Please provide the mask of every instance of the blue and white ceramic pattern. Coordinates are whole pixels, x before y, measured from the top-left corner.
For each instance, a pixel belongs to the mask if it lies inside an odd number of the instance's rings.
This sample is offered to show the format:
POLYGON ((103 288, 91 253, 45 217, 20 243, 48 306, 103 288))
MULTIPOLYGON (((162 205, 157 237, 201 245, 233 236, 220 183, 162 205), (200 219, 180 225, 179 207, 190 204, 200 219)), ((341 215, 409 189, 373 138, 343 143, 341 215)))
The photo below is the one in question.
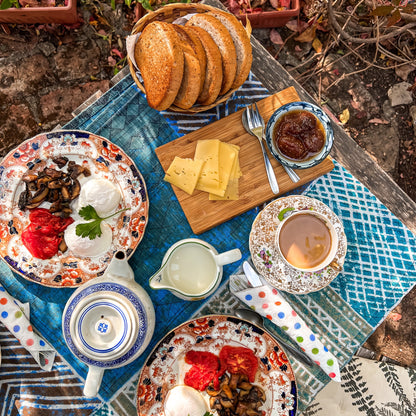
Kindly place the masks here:
POLYGON ((104 275, 85 284, 76 290, 68 300, 63 314, 62 329, 65 341, 70 351, 81 361, 90 366, 84 389, 84 395, 91 397, 97 394, 100 386, 104 370, 123 366, 139 357, 148 345, 153 335, 155 323, 155 315, 153 306, 149 296, 142 287, 135 282, 133 271, 127 262, 126 253, 119 251, 114 256, 104 275))
POLYGON ((109 283, 92 284, 75 296, 69 304, 63 319, 64 336, 68 346, 73 354, 86 364, 106 368, 124 365, 143 345, 149 326, 148 318, 143 304, 139 297, 129 289, 119 284, 109 283), (132 307, 137 315, 137 320, 132 312, 132 307), (136 320, 140 324, 136 326, 136 320))
POLYGON ((277 109, 272 115, 268 121, 265 134, 268 147, 273 156, 282 164, 292 168, 293 169, 306 169, 317 165, 323 161, 329 154, 333 144, 333 131, 329 117, 326 114, 321 108, 313 104, 306 102, 293 102, 284 105, 277 109), (320 152, 304 161, 300 161, 291 159, 282 154, 278 148, 274 145, 273 138, 273 133, 274 127, 281 116, 292 110, 305 110, 315 115, 322 124, 324 128, 326 137, 324 146, 320 152))

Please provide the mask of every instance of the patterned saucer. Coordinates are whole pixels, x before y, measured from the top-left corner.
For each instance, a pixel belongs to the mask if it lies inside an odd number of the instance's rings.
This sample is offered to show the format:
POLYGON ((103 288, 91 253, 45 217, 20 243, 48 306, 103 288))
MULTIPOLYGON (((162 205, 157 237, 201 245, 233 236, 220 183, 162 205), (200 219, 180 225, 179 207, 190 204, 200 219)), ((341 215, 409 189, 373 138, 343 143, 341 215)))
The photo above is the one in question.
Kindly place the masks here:
POLYGON ((144 179, 132 160, 116 145, 104 138, 85 131, 63 130, 39 135, 26 141, 6 156, 0 165, 0 256, 13 270, 27 279, 45 286, 56 287, 75 287, 103 274, 116 251, 124 250, 130 258, 143 236, 148 219, 149 203, 144 179), (49 260, 35 259, 21 242, 21 234, 29 223, 29 212, 19 210, 18 205, 19 196, 24 187, 22 177, 30 168, 35 171, 54 165, 52 159, 58 156, 65 156, 79 164, 86 165, 91 172, 91 177, 108 179, 117 185, 122 195, 121 208, 127 208, 127 210, 109 223, 113 230, 113 240, 110 249, 102 255, 91 258, 80 258, 74 255, 68 250, 64 253, 60 252, 49 260))
POLYGON ((347 241, 341 221, 326 205, 319 201, 305 196, 288 196, 274 201, 267 205, 257 216, 253 224, 249 239, 249 246, 253 262, 257 270, 272 286, 293 294, 304 294, 320 290, 329 284, 340 273, 330 266, 315 272, 301 272, 289 266, 282 258, 279 252, 275 247, 275 234, 279 224, 291 210, 313 210, 326 216, 332 223, 338 236, 338 248, 334 260, 343 267, 347 250, 347 241))
MULTIPOLYGON (((167 334, 156 346, 145 363, 142 370, 138 384, 137 397, 137 408, 139 416, 166 416, 164 409, 164 401, 169 391, 178 384, 184 384, 184 378, 188 365, 184 361, 185 354, 190 350, 209 351, 217 356, 224 345, 240 346, 249 348, 255 352, 259 359, 259 369, 253 384, 261 386, 266 393, 266 401, 262 407, 264 416, 295 416, 297 409, 297 388, 294 373, 289 361, 276 339, 252 323, 238 318, 222 315, 211 315, 187 321, 167 334)), ((209 401, 209 396, 204 391, 203 396, 209 401)))

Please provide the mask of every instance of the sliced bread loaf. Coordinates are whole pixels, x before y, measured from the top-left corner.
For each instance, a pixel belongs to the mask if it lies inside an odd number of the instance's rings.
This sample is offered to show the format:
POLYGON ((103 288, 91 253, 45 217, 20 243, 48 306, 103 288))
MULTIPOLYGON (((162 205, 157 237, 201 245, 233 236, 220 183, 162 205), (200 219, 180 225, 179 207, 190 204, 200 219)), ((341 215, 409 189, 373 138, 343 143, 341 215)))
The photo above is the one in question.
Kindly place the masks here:
POLYGON ((179 36, 170 23, 156 21, 149 24, 145 27, 138 40, 135 47, 135 59, 142 76, 147 99, 149 106, 157 110, 161 111, 170 107, 174 101, 181 86, 184 70, 184 55, 179 36))
POLYGON ((215 102, 220 92, 223 76, 221 52, 218 47, 210 35, 204 30, 196 26, 184 26, 190 35, 192 33, 200 39, 206 54, 206 67, 205 78, 203 88, 197 100, 198 103, 202 105, 209 105, 215 102))
POLYGON ((217 45, 221 53, 222 61, 223 76, 220 94, 221 95, 225 94, 231 87, 235 79, 237 64, 237 60, 236 51, 232 37, 224 25, 217 19, 213 16, 206 13, 198 13, 191 17, 185 26, 197 26, 207 31, 217 45))
POLYGON ((231 86, 232 89, 237 88, 243 84, 247 78, 251 68, 252 60, 252 49, 249 36, 242 24, 233 14, 221 11, 220 9, 215 11, 207 13, 213 16, 221 22, 226 27, 232 38, 235 46, 237 57, 237 64, 236 75, 232 85, 231 86))
POLYGON ((202 73, 200 63, 196 53, 191 45, 191 41, 189 37, 180 27, 176 27, 176 25, 172 25, 179 35, 184 56, 184 69, 182 82, 177 95, 174 101, 174 105, 183 109, 188 109, 194 105, 200 93, 202 73))
POLYGON ((194 31, 189 27, 174 25, 176 30, 177 29, 184 34, 185 34, 187 38, 187 42, 191 45, 199 61, 200 65, 201 72, 200 83, 200 93, 202 92, 205 80, 206 73, 207 59, 205 50, 200 39, 194 31))

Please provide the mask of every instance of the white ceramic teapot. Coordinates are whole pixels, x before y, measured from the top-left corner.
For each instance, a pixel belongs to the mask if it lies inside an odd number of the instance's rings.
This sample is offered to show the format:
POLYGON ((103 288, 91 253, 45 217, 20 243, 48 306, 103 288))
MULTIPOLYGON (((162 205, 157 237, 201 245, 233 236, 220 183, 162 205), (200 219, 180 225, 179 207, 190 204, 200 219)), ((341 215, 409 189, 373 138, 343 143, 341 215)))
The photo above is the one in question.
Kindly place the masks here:
POLYGON ((117 251, 103 276, 94 279, 86 283, 77 289, 69 299, 64 309, 62 325, 64 338, 70 351, 79 359, 90 367, 84 387, 84 396, 91 397, 97 395, 105 369, 117 368, 126 365, 141 355, 148 345, 152 337, 155 324, 155 315, 153 306, 150 298, 144 289, 134 281, 134 273, 127 261, 126 254, 122 251, 117 251))

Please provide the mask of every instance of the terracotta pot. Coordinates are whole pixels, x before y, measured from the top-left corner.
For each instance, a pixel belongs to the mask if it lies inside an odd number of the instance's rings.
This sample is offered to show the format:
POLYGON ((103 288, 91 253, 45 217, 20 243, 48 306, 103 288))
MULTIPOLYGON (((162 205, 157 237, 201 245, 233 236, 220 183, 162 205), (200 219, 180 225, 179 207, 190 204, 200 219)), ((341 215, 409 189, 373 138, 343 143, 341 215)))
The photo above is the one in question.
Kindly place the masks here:
POLYGON ((78 22, 77 7, 77 0, 68 0, 68 5, 61 7, 37 7, 13 8, 4 10, 0 10, 0 23, 15 23, 19 24, 40 23, 51 23, 70 24, 78 22))
POLYGON ((248 13, 244 15, 238 15, 236 16, 243 22, 244 26, 246 22, 246 18, 248 18, 253 28, 267 28, 284 26, 290 19, 299 15, 300 11, 300 0, 291 0, 291 8, 287 10, 279 11, 268 11, 260 12, 248 13))

